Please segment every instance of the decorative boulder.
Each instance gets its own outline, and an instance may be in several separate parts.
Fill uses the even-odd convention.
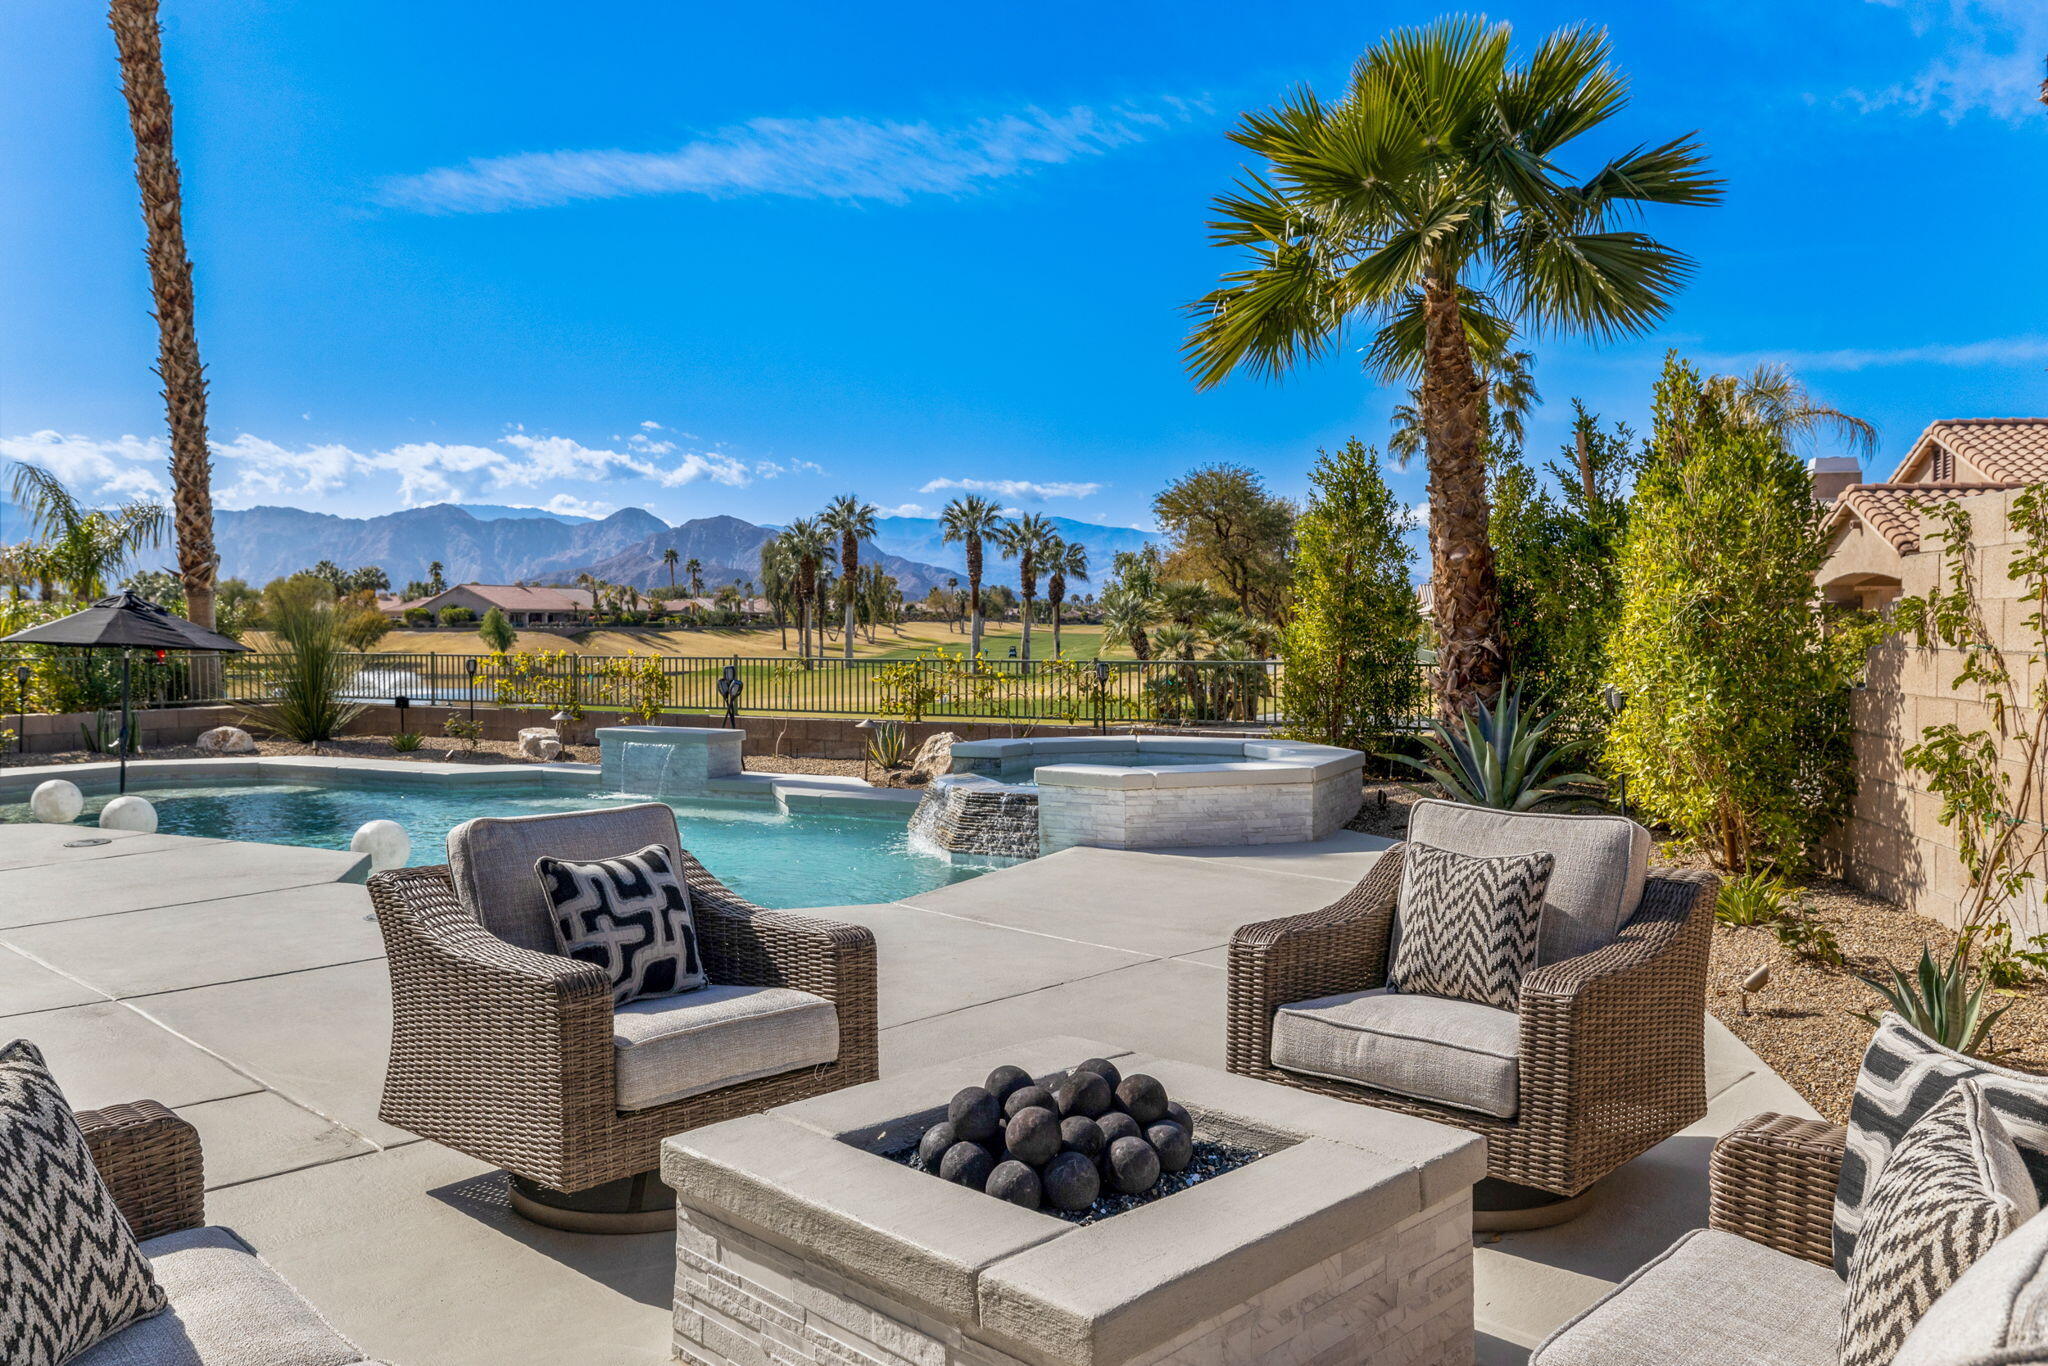
[[[1094,1057],[1079,1064],[1074,1069],[1075,1073],[1088,1072],[1093,1073],[1103,1078],[1113,1093],[1122,1080],[1122,1073],[1111,1061]]]
[[[1146,1129],[1145,1138],[1157,1155],[1160,1169],[1168,1174],[1184,1170],[1192,1161],[1193,1151],[1190,1133],[1178,1124],[1170,1121],[1161,1121]]]
[[[196,738],[195,747],[201,754],[216,755],[252,754],[258,752],[257,743],[247,731],[235,726],[221,726],[205,731]]]
[[[1038,1107],[1031,1107],[1023,1110],[1009,1120],[1005,1130],[1005,1146],[1015,1158],[1034,1166],[1041,1165],[1057,1154],[1062,1144],[1062,1126],[1059,1118],[1053,1111]]]
[[[984,1087],[998,1098],[999,1102],[1006,1102],[1013,1093],[1032,1084],[1031,1076],[1021,1068],[1013,1065],[1002,1065],[992,1070],[984,1083]]]
[[[1093,1119],[1109,1111],[1114,1103],[1115,1097],[1107,1080],[1096,1073],[1077,1070],[1054,1091],[1060,1112],[1064,1116],[1078,1115]]]
[[[556,730],[544,727],[530,727],[519,730],[517,737],[517,749],[519,754],[528,758],[546,761],[555,759],[561,752],[562,742]]]
[[[1068,1211],[1080,1211],[1092,1205],[1100,1193],[1101,1179],[1094,1162],[1076,1152],[1062,1152],[1047,1163],[1041,1175],[1044,1199],[1055,1208]]]
[[[958,1092],[949,1104],[947,1117],[961,1139],[972,1142],[984,1142],[994,1138],[1001,1128],[1002,1111],[993,1094],[981,1087],[968,1087]]]
[[[1091,1159],[1098,1157],[1107,1143],[1101,1128],[1094,1119],[1076,1115],[1068,1118],[1061,1122],[1060,1133],[1063,1147]]]
[[[941,1158],[939,1173],[943,1179],[980,1191],[984,1190],[996,1164],[984,1147],[977,1143],[962,1141],[954,1144]]]
[[[38,821],[48,823],[70,823],[76,820],[84,809],[84,798],[80,788],[69,780],[49,779],[38,785],[32,792],[29,803],[32,816]]]
[[[1117,1111],[1102,1115],[1096,1122],[1103,1137],[1104,1147],[1108,1146],[1123,1138],[1143,1138],[1143,1127],[1128,1114]]]
[[[349,847],[353,852],[370,854],[372,871],[381,871],[405,866],[409,859],[411,850],[409,836],[402,826],[392,820],[380,819],[366,822],[353,834]]]
[[[1160,1155],[1143,1138],[1118,1138],[1110,1147],[1103,1161],[1105,1173],[1111,1177],[1117,1190],[1127,1195],[1139,1195],[1151,1189],[1159,1179],[1161,1171]]]
[[[123,795],[110,800],[100,813],[99,824],[102,828],[148,833],[154,833],[158,827],[158,817],[153,805],[141,796]]]
[[[952,748],[958,737],[953,732],[938,732],[927,739],[919,749],[911,765],[911,773],[922,776],[926,780],[950,772]]]
[[[1024,1109],[1033,1108],[1044,1108],[1057,1110],[1057,1102],[1053,1093],[1044,1087],[1029,1085],[1013,1090],[1003,1102],[1003,1111],[1006,1117],[1013,1117]]]
[[[960,1140],[956,1130],[949,1121],[942,1121],[929,1127],[921,1137],[918,1147],[919,1155],[926,1169],[936,1172],[946,1151]]]
[[[1126,1112],[1142,1126],[1152,1124],[1165,1117],[1168,1098],[1164,1086],[1154,1078],[1144,1074],[1134,1074],[1125,1078],[1116,1089],[1116,1098]]]
[[[1040,1207],[1043,1196],[1040,1176],[1032,1167],[1021,1161],[1012,1159],[998,1164],[989,1175],[985,1188],[986,1193],[1034,1211]]]

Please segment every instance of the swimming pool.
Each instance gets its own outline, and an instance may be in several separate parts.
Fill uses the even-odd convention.
[[[683,845],[738,893],[765,907],[786,908],[864,904],[896,900],[978,875],[997,864],[954,861],[912,850],[903,819],[802,811],[783,813],[772,802],[674,799],[667,802],[676,812]],[[570,790],[464,784],[398,786],[240,780],[231,784],[135,788],[156,806],[161,833],[341,849],[363,823],[376,819],[396,820],[411,836],[413,865],[444,862],[446,831],[470,817],[524,815],[589,809],[618,799]],[[90,796],[79,825],[92,825],[109,795]],[[0,821],[29,820],[26,803],[0,805]]]

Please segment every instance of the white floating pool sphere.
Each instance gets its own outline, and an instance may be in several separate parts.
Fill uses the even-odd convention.
[[[153,833],[158,829],[157,812],[149,801],[139,796],[123,795],[110,800],[100,813],[99,824],[101,828]]]
[[[392,820],[380,819],[365,823],[353,835],[350,844],[351,851],[370,854],[372,870],[379,871],[405,866],[410,854],[410,839],[404,828]]]
[[[43,782],[34,789],[30,799],[31,814],[38,821],[48,823],[72,823],[83,812],[84,800],[82,792],[78,786],[68,780],[52,779]]]

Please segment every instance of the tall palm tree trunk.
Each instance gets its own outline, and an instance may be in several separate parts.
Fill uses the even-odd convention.
[[[110,0],[109,21],[117,42],[124,94],[136,147],[135,172],[146,230],[146,252],[159,335],[158,373],[163,382],[171,447],[170,469],[180,575],[184,585],[187,617],[208,629],[214,627],[217,556],[214,546],[206,410],[207,387],[196,338],[194,287],[183,231],[180,177],[172,142],[173,111],[164,75],[156,0]]]
[[[855,658],[856,600],[859,589],[858,581],[859,551],[857,538],[843,535],[841,545],[843,616],[842,636],[843,642],[843,657],[849,664]]]
[[[966,545],[966,558],[969,581],[970,623],[970,659],[979,659],[982,647],[983,625],[981,594],[982,562],[982,546],[978,536],[969,538]]]
[[[1452,280],[1434,276],[1426,286],[1426,329],[1421,404],[1427,449],[1433,613],[1439,651],[1437,692],[1440,713],[1448,720],[1497,694],[1506,668],[1500,632],[1498,588],[1488,525],[1489,514],[1479,419],[1480,387]]]
[[[1023,597],[1021,613],[1022,621],[1022,632],[1021,655],[1027,665],[1031,658],[1031,645],[1034,596],[1027,595]]]

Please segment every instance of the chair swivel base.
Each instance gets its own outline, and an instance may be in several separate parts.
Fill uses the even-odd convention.
[[[674,1191],[661,1181],[658,1170],[651,1170],[582,1191],[560,1192],[508,1173],[509,1196],[512,1210],[532,1222],[571,1232],[612,1235],[672,1231],[676,1222]]]
[[[1475,1232],[1512,1232],[1549,1228],[1569,1221],[1584,1213],[1593,1200],[1597,1185],[1575,1196],[1562,1196],[1543,1189],[1515,1184],[1488,1177],[1473,1187]]]

